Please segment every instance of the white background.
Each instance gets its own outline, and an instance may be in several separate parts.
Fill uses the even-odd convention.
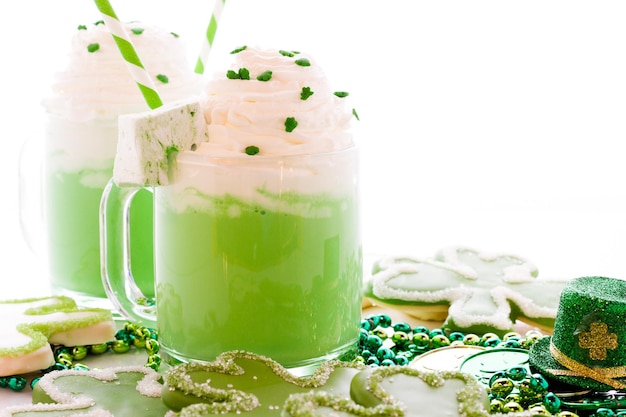
[[[229,51],[244,44],[307,51],[324,67],[336,90],[347,90],[361,118],[357,132],[362,151],[362,178],[364,249],[367,254],[403,254],[429,256],[442,247],[459,244],[496,252],[513,252],[535,262],[542,276],[569,278],[582,275],[604,275],[626,278],[626,199],[623,143],[626,135],[626,9],[624,1],[515,1],[317,0],[228,0],[221,20],[207,74],[222,67]],[[1,133],[3,157],[0,167],[3,184],[0,219],[0,297],[37,295],[46,291],[45,267],[41,257],[32,253],[22,239],[19,224],[18,159],[23,141],[40,135],[41,115],[40,101],[47,93],[51,74],[63,65],[70,38],[78,25],[101,19],[94,3],[86,0],[12,2],[11,12],[2,14],[0,27]],[[191,62],[195,61],[214,1],[186,0],[111,0],[121,21],[137,20],[162,25],[186,38]]]

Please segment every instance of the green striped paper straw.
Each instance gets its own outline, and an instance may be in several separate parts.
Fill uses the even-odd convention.
[[[202,43],[201,51],[196,64],[195,72],[199,74],[203,74],[205,69],[205,65],[212,47],[215,36],[222,13],[226,0],[215,0],[214,9]]]
[[[155,88],[154,83],[148,73],[145,69],[124,27],[119,20],[108,0],[95,0],[96,5],[101,13],[105,23],[120,51],[122,56],[126,63],[146,102],[151,109],[159,108],[163,103]]]

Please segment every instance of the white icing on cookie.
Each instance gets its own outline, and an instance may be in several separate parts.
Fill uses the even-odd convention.
[[[105,383],[116,383],[121,373],[139,373],[145,376],[137,382],[135,388],[140,395],[152,398],[160,398],[162,386],[159,382],[160,375],[152,369],[144,366],[125,366],[112,368],[96,369],[87,371],[73,370],[65,370],[53,371],[43,376],[38,383],[40,388],[55,403],[39,403],[30,405],[16,406],[9,407],[0,412],[0,417],[9,417],[19,413],[32,412],[64,411],[70,413],[74,417],[108,417],[113,415],[110,411],[100,408],[89,410],[89,408],[96,406],[96,402],[85,394],[76,395],[61,389],[56,383],[57,379],[69,376],[78,376],[82,378],[92,378]]]
[[[419,311],[448,304],[449,308],[445,326],[464,329],[480,326],[500,333],[512,329],[515,319],[526,317],[538,323],[544,322],[551,323],[556,316],[560,291],[566,281],[554,281],[537,278],[538,272],[535,266],[523,258],[508,254],[483,253],[470,248],[452,247],[443,250],[432,259],[425,259],[406,257],[392,257],[382,259],[375,264],[372,277],[366,282],[365,295],[382,304],[400,309],[419,318]]]
[[[487,263],[494,262],[501,260],[505,260],[511,264],[503,268],[502,281],[507,282],[531,282],[538,276],[538,270],[536,266],[524,258],[514,255],[501,253],[478,251],[468,248],[453,246],[441,250],[436,256],[437,259],[451,266],[455,271],[469,279],[478,279],[480,273],[474,267],[467,265],[463,259],[465,254],[471,253]]]

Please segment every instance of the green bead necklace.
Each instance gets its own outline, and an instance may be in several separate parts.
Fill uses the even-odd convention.
[[[148,355],[146,366],[158,371],[161,364],[161,358],[159,354],[160,346],[158,340],[158,332],[154,329],[142,326],[127,321],[122,328],[116,332],[114,340],[100,344],[85,346],[75,346],[71,347],[60,345],[53,346],[53,355],[56,363],[46,369],[42,370],[42,375],[33,378],[29,384],[32,389],[44,374],[56,370],[89,370],[88,366],[80,362],[90,354],[95,355],[100,355],[110,350],[118,355],[128,352],[133,348],[138,349],[145,349]],[[0,388],[8,388],[14,391],[22,391],[27,385],[27,379],[19,374],[14,376],[0,377]]]
[[[396,365],[405,366],[418,356],[435,349],[451,346],[477,346],[485,348],[525,349],[529,350],[535,342],[544,337],[540,331],[529,331],[523,336],[516,332],[507,333],[501,338],[494,333],[487,333],[481,336],[459,332],[446,332],[441,328],[429,329],[424,326],[411,327],[407,322],[392,323],[392,319],[386,314],[368,316],[361,321],[360,336],[356,360],[372,367]],[[547,381],[539,374],[529,375],[526,368],[519,366],[494,374],[487,389],[490,401],[490,413],[511,413],[529,410],[538,416],[579,417],[575,413],[561,409],[561,400],[557,395],[549,391]]]
[[[442,347],[463,345],[468,346],[478,346],[486,348],[505,348],[529,350],[536,341],[544,337],[540,331],[531,330],[523,336],[516,332],[507,333],[501,338],[494,333],[487,333],[481,336],[474,334],[466,334],[457,331],[447,333],[441,328],[429,329],[424,326],[411,327],[407,322],[392,323],[391,318],[385,314],[369,316],[361,321],[359,345],[356,360],[370,366],[408,365],[412,360],[426,352]]]
[[[488,391],[490,402],[490,413],[503,413],[520,412],[526,409],[533,411],[538,416],[549,416],[556,415],[562,417],[577,415],[569,412],[561,412],[561,401],[559,397],[548,389],[548,383],[541,374],[528,375],[526,368],[522,366],[516,366],[504,371],[497,372],[490,378]]]

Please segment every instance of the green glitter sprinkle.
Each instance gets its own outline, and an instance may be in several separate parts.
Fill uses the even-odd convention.
[[[99,50],[100,48],[99,44],[97,43],[92,43],[87,46],[87,48],[88,52],[93,53]]]
[[[344,98],[348,96],[349,94],[348,92],[342,91],[337,91],[333,93],[336,96],[340,98]]]
[[[159,74],[155,77],[164,84],[165,84],[169,83],[169,78],[165,75],[163,74]]]
[[[358,115],[358,114],[354,108],[352,109],[352,113],[356,119],[360,121],[360,119]]]
[[[76,28],[79,30],[87,30],[87,26],[85,25],[80,25]]]
[[[257,146],[247,146],[245,149],[245,153],[248,155],[254,155],[258,154],[260,150],[259,149]]]
[[[132,27],[131,32],[136,35],[141,35],[143,33],[145,29],[143,28],[133,28]]]
[[[307,86],[308,87],[302,87],[301,93],[300,96],[301,100],[306,100],[315,93],[312,90],[311,92],[311,88]]]
[[[285,121],[285,128],[286,132],[291,132],[297,127],[298,123],[294,117],[287,117]]]
[[[233,51],[230,52],[230,54],[236,54],[243,51],[247,49],[247,46],[244,45],[244,46],[238,48],[233,50]]]
[[[295,63],[300,66],[307,67],[311,65],[310,61],[306,58],[296,59]]]
[[[271,79],[272,75],[272,71],[268,70],[269,71],[265,71],[257,76],[256,79],[259,81],[268,81]]]

